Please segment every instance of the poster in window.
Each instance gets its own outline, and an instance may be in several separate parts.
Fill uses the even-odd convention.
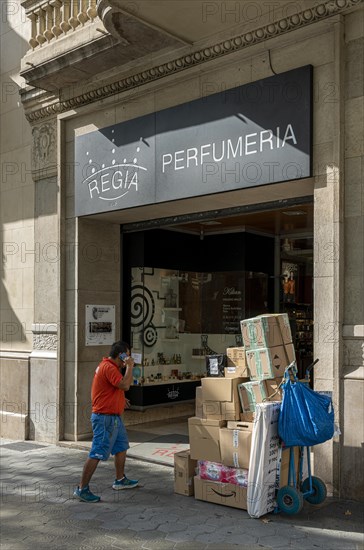
[[[284,261],[282,264],[282,282],[283,302],[288,303],[294,303],[297,301],[298,285],[298,274],[299,276],[298,264]]]
[[[115,340],[115,305],[86,305],[86,313],[85,318],[86,326],[85,334],[86,332],[86,346],[111,345]]]

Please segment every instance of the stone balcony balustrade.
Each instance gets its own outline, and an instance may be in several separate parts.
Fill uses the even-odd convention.
[[[118,0],[22,0],[21,5],[31,23],[31,35],[29,39],[30,48],[21,61],[21,75],[29,85],[49,91],[57,95],[60,90],[80,85],[84,86],[95,74],[140,61],[149,54],[186,46],[184,41],[150,23],[137,14],[122,8]]]
[[[51,42],[61,36],[66,34],[71,31],[75,31],[78,27],[82,27],[95,20],[97,16],[97,10],[96,8],[97,0],[49,0],[45,1],[33,0],[26,0],[21,3],[27,15],[31,22],[31,36],[29,40],[29,44],[33,50]]]

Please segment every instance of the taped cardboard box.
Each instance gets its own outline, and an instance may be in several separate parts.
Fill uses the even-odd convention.
[[[238,429],[232,429],[224,428],[220,429],[220,441],[221,461],[224,465],[237,468],[243,468],[248,469],[250,457],[253,424],[249,423],[242,423]]]
[[[201,380],[202,393],[202,397],[203,401],[223,401],[228,402],[239,401],[238,392],[237,388],[239,383],[241,383],[245,381],[243,377],[239,378],[218,378],[208,377]]]
[[[189,496],[194,496],[194,476],[196,475],[197,461],[192,459],[191,458],[189,450],[185,450],[174,454],[174,492],[178,494]]]
[[[268,314],[270,315],[265,314],[260,316],[259,317],[263,318],[268,316],[270,317],[274,317],[276,320],[278,324],[280,331],[283,343],[283,344],[287,344],[292,343],[293,340],[290,326],[288,314],[286,313],[281,313],[279,314]]]
[[[276,315],[267,315],[263,316],[259,316],[243,320],[240,322],[242,337],[246,351],[253,349],[274,347],[282,345],[284,344],[280,326]]]
[[[247,488],[239,486],[229,483],[215,482],[207,480],[203,480],[199,477],[195,475],[194,482],[195,498],[204,501],[245,510],[247,509]]]
[[[240,377],[249,378],[250,374],[246,362],[245,347],[232,347],[226,349],[227,355],[227,365],[224,371],[225,378],[235,378]]]
[[[241,407],[238,401],[229,402],[217,401],[204,401],[202,405],[203,413],[203,418],[210,419],[219,420],[223,420],[227,421],[240,419]]]
[[[191,459],[196,460],[208,460],[212,462],[221,462],[221,458],[219,438],[219,428],[226,426],[226,422],[221,420],[203,419],[196,417],[190,417],[188,421],[190,452]]]
[[[243,413],[254,413],[256,408],[256,404],[268,401],[282,401],[282,387],[281,385],[283,378],[277,378],[275,379],[259,380],[247,382],[239,385],[238,387],[240,400]],[[252,418],[245,416],[243,420],[251,422]]]
[[[228,421],[226,427],[231,430],[238,429],[242,429],[247,427],[248,426],[251,431],[253,430],[254,422],[253,420],[248,421],[242,420],[238,420],[240,421]]]
[[[229,366],[224,369],[224,374],[225,378],[245,378],[247,381],[249,378],[249,371],[247,366],[242,367],[236,366]]]
[[[205,438],[219,440],[219,429],[226,426],[226,421],[221,420],[217,419],[210,419],[195,417],[190,417],[188,420],[188,429],[190,438]]]
[[[226,351],[227,359],[235,366],[244,366],[246,362],[245,359],[245,347],[243,346],[239,346],[237,347],[230,347],[226,349]]]
[[[251,380],[261,380],[279,377],[283,376],[286,368],[291,362],[285,347],[283,345],[270,348],[262,348],[246,351],[247,360],[250,372],[250,376]],[[290,358],[292,355],[292,348],[289,348]]]
[[[239,384],[238,388],[240,401],[242,410],[245,413],[249,412],[253,413],[256,407],[256,403],[262,403],[267,397],[267,393],[266,388],[265,381],[261,380],[256,380]]]

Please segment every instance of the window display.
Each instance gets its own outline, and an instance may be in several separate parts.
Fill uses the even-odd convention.
[[[133,395],[131,401],[141,407],[173,401],[194,399],[195,387],[200,384],[200,378],[206,375],[206,355],[225,353],[227,347],[241,345],[240,320],[246,316],[246,307],[245,300],[247,281],[253,277],[257,280],[263,299],[267,300],[268,286],[268,276],[260,273],[230,272],[200,273],[167,269],[133,267],[131,274],[131,344],[133,352],[140,362],[134,369],[134,383],[130,390]],[[158,387],[158,391],[152,389]]]

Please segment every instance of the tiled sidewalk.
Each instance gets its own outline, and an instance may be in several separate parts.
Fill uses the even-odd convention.
[[[263,550],[268,548],[310,550],[321,548],[327,550],[363,550],[363,507],[357,503],[328,499],[318,508],[306,503],[302,512],[296,516],[272,515],[253,520],[245,511],[212,504],[175,494],[173,490],[173,468],[159,464],[128,458],[127,473],[131,478],[140,478],[140,487],[129,491],[116,492],[111,489],[114,473],[112,461],[99,465],[90,488],[103,499],[98,504],[85,504],[72,498],[73,487],[78,484],[83,464],[87,455],[85,451],[49,445],[39,446],[31,442],[25,442],[17,448],[12,442],[1,441],[1,549],[86,549],[91,550],[116,548],[146,550],[182,549],[189,550],[241,548],[247,550]]]

